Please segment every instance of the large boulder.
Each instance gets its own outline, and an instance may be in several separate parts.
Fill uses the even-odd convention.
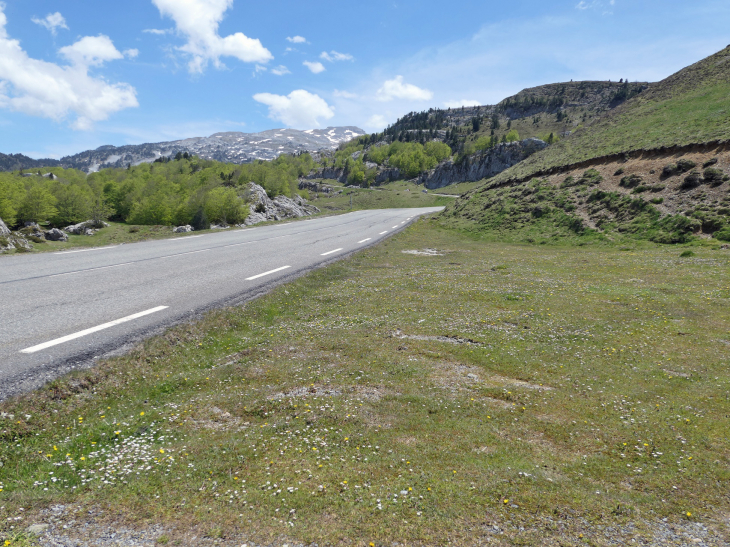
[[[292,199],[282,195],[276,196],[273,200],[269,198],[263,187],[252,182],[250,182],[247,189],[246,196],[250,206],[250,215],[244,220],[244,225],[248,226],[262,222],[276,220],[280,220],[286,218],[295,218],[314,215],[320,212],[318,208],[308,204],[307,200],[297,195]]]
[[[176,233],[188,233],[194,231],[194,229],[189,225],[184,225],[186,226],[181,226],[174,228],[173,232]]]
[[[54,228],[45,232],[44,235],[45,239],[49,241],[59,241],[64,242],[68,241],[68,237],[66,233],[56,228]]]
[[[0,217],[0,236],[5,236],[10,234],[10,231],[2,219]]]
[[[88,220],[78,224],[65,227],[63,230],[67,233],[78,235],[93,235],[96,230],[109,226],[109,224],[105,222],[101,221]]]

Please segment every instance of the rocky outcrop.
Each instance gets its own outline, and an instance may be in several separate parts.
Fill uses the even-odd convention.
[[[333,192],[333,187],[314,182],[307,180],[303,179],[299,181],[298,186],[300,190],[306,190],[319,193],[324,193],[328,194]]]
[[[399,169],[395,168],[386,168],[379,171],[376,176],[375,181],[376,184],[380,184],[400,179],[401,177],[401,173]]]
[[[183,226],[179,226],[173,229],[173,233],[186,233],[191,232],[194,230],[191,225],[187,225]]]
[[[2,219],[0,219],[0,236],[5,236],[10,234],[10,231]]]
[[[325,179],[334,180],[341,183],[346,183],[347,179],[347,175],[345,172],[344,168],[325,167],[311,172],[304,177],[307,179]]]
[[[441,188],[455,183],[466,182],[473,182],[494,176],[522,161],[526,158],[548,146],[544,141],[535,138],[531,138],[522,141],[510,143],[502,143],[493,148],[467,157],[459,163],[455,163],[451,160],[444,161],[434,169],[421,174],[417,180],[417,184],[423,184],[426,188],[433,189]]]
[[[320,212],[318,208],[308,204],[306,200],[300,196],[296,196],[292,199],[282,195],[276,196],[273,200],[268,197],[264,188],[250,181],[247,189],[246,198],[250,205],[250,215],[244,220],[244,225],[248,226],[267,221],[278,220],[289,218],[297,218],[307,216],[311,216]]]
[[[89,220],[78,224],[65,227],[63,231],[70,234],[79,235],[93,235],[96,230],[109,226],[107,222],[100,221]]]

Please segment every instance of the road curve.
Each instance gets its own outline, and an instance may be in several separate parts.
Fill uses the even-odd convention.
[[[211,308],[242,303],[290,279],[378,242],[403,229],[420,215],[436,212],[442,208],[419,208],[358,211],[342,215],[281,224],[100,248],[31,255],[16,255],[0,258],[0,400],[34,389],[74,369],[90,366],[97,358],[122,351],[130,345],[177,323],[188,320]]]

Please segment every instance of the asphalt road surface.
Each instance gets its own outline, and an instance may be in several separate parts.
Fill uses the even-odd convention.
[[[122,352],[133,344],[174,324],[189,320],[211,308],[242,303],[288,280],[378,242],[401,230],[421,215],[442,210],[438,208],[357,211],[343,215],[240,230],[234,230],[109,247],[41,254],[0,257],[0,400],[36,388],[74,369],[89,366],[98,358]]]

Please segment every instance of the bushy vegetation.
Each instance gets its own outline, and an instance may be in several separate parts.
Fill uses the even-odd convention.
[[[31,176],[21,173],[0,173],[0,216],[10,225],[17,225],[27,222],[42,222],[61,227],[91,219],[98,220],[111,219],[138,225],[170,225],[197,224],[201,226],[208,222],[241,223],[249,213],[246,203],[248,182],[252,181],[262,186],[272,198],[278,195],[292,196],[297,190],[298,177],[310,171],[315,165],[310,155],[304,154],[297,156],[283,156],[271,162],[258,161],[250,164],[234,165],[192,157],[141,165],[124,169],[107,169],[88,175],[80,171],[51,168],[52,177],[44,177],[40,171]]]

